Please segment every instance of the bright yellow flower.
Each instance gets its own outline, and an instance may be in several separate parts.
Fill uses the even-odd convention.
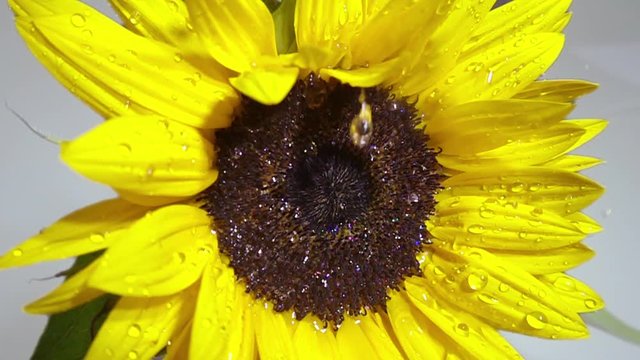
[[[564,273],[594,256],[581,240],[602,228],[580,211],[601,196],[602,186],[577,173],[601,162],[594,158],[568,154],[604,130],[603,119],[566,119],[578,97],[596,89],[594,84],[577,80],[538,80],[560,54],[571,0],[516,1],[492,10],[493,0],[302,1],[273,15],[260,0],[179,1],[111,0],[123,26],[76,0],[10,0],[19,32],[33,52],[58,80],[108,120],[75,140],[62,143],[61,155],[66,164],[86,177],[112,187],[120,196],[74,212],[0,257],[0,269],[105,251],[93,262],[26,310],[38,314],[60,313],[109,293],[120,297],[91,346],[87,358],[151,358],[166,347],[168,358],[272,358],[495,359],[519,357],[499,333],[499,329],[552,339],[583,338],[589,333],[579,314],[601,309],[605,304],[590,287]],[[295,30],[295,44],[286,43],[288,28]]]

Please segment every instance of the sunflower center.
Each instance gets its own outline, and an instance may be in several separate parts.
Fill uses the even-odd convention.
[[[300,158],[288,174],[287,191],[292,204],[299,209],[299,215],[302,221],[316,227],[318,231],[336,229],[348,222],[352,222],[364,215],[369,205],[372,190],[369,171],[366,161],[363,157],[350,149],[343,149],[333,146],[326,146],[316,154]]]
[[[368,311],[384,310],[389,290],[400,288],[405,277],[419,274],[417,256],[429,242],[425,222],[433,211],[435,203],[433,195],[440,186],[435,152],[427,147],[427,136],[417,129],[416,110],[404,100],[394,98],[387,89],[377,88],[363,90],[332,82],[326,82],[311,75],[306,81],[299,81],[282,103],[269,107],[245,98],[232,126],[216,133],[219,177],[200,197],[213,220],[221,251],[229,257],[231,267],[253,296],[271,301],[276,311],[293,310],[298,320],[311,313],[327,323],[340,324],[346,314],[353,315]],[[362,115],[365,107],[373,122],[371,126]]]

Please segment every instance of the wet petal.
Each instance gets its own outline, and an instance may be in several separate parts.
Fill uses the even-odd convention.
[[[537,213],[548,210],[561,214],[570,214],[587,207],[603,194],[605,188],[586,177],[572,172],[550,168],[535,167],[519,168],[502,168],[498,167],[490,170],[473,171],[464,173],[447,178],[442,184],[444,188],[440,196],[482,196],[530,205],[538,208]]]
[[[96,267],[96,262],[93,263],[67,279],[58,287],[43,297],[31,303],[25,307],[25,311],[32,314],[52,314],[66,311],[97,298],[105,293],[103,291],[92,288],[88,286],[88,280],[93,273]]]
[[[544,163],[544,166],[550,167],[557,168],[569,171],[576,172],[581,171],[601,164],[605,161],[595,158],[586,156],[576,155],[565,155]]]
[[[415,46],[414,44],[419,43],[424,46],[425,30],[430,27],[430,22],[441,2],[430,0],[396,0],[387,2],[385,6],[372,16],[368,18],[351,42],[352,62],[358,65],[374,65],[392,59],[403,51],[409,51],[408,47]],[[402,23],[401,27],[396,25]]]
[[[217,240],[210,227],[211,220],[205,211],[195,207],[184,205],[173,205],[156,210],[134,224],[119,243],[109,248],[99,260],[98,266],[90,280],[90,286],[112,293],[127,296],[162,296],[176,293],[192,285],[201,275],[205,264],[217,257]],[[132,264],[131,259],[136,259]]]
[[[176,197],[187,197],[198,193],[212,184],[217,176],[217,170],[211,167],[215,159],[213,146],[199,131],[191,127],[156,116],[133,116],[116,118],[101,124],[73,141],[61,144],[61,157],[66,164],[88,178],[113,187],[117,189],[144,195]]]
[[[391,338],[391,336],[384,327],[376,323],[372,315],[362,316],[357,318],[358,324],[369,341],[373,349],[379,358],[387,360],[388,359],[403,359],[403,356],[398,349]]]
[[[149,210],[149,208],[132,204],[120,199],[112,199],[97,203],[76,211],[60,219],[49,227],[44,229],[37,235],[27,240],[0,257],[0,268],[28,265],[39,262],[68,258],[96,251],[110,246],[120,238],[125,229]]]
[[[300,320],[293,335],[293,346],[298,359],[305,360],[312,360],[335,359],[339,358],[337,341],[333,331],[327,328],[323,328],[323,324],[307,318]]]
[[[319,48],[331,50],[328,56],[310,69],[315,70],[324,67],[334,67],[348,51],[348,47],[355,29],[361,26],[364,16],[363,2],[355,0],[344,0],[328,2],[320,0],[296,1],[295,28],[297,45],[301,52],[305,52],[309,48]]]
[[[179,360],[188,359],[189,355],[191,334],[191,322],[189,322],[176,334],[170,344],[167,344],[166,355],[163,360]]]
[[[19,31],[33,52],[62,84],[106,117],[128,114],[156,114],[167,116],[190,125],[206,128],[216,128],[228,126],[231,114],[238,101],[237,95],[224,79],[212,79],[182,59],[180,53],[170,46],[134,34],[88,6],[77,1],[71,6],[56,10],[55,15],[33,18],[19,16],[16,20]]]
[[[440,296],[464,310],[483,318],[496,327],[534,336],[549,338],[582,338],[588,335],[586,326],[573,308],[565,303],[553,290],[530,274],[511,264],[481,249],[459,246],[454,250],[444,245],[438,247],[424,264],[424,273],[428,280],[437,282],[432,288]]]
[[[437,115],[426,123],[429,135],[435,146],[446,147],[451,143],[450,138],[469,138],[473,141],[468,149],[459,149],[459,153],[474,153],[489,150],[505,144],[500,134],[507,132],[511,134],[527,134],[557,124],[567,116],[574,108],[573,104],[525,100],[510,100],[501,100],[476,101],[459,105],[448,109]],[[497,141],[492,141],[492,137],[498,137]]]
[[[93,342],[87,354],[87,359],[101,359],[105,358],[124,359],[150,359],[166,346],[170,339],[187,324],[193,313],[195,298],[194,289],[189,289],[171,296],[150,298],[122,297],[110,313]]]
[[[403,294],[397,293],[392,293],[391,298],[386,304],[389,318],[394,331],[404,351],[410,359],[445,359],[445,356],[456,351],[454,344],[416,308],[411,303]]]
[[[574,101],[579,97],[586,95],[596,90],[598,86],[598,84],[582,80],[547,80],[535,81],[518,93],[514,95],[514,98],[523,99],[531,99],[558,102],[570,102]]]
[[[514,201],[501,201],[489,198],[472,196],[460,196],[440,200],[436,206],[436,216],[429,220],[428,227],[431,234],[442,241],[494,249],[530,251],[558,248],[578,242],[587,235],[568,219],[550,211],[542,211],[538,208],[527,204]]]
[[[269,360],[284,359],[295,359],[295,352],[292,341],[292,331],[291,326],[287,322],[295,321],[286,318],[284,313],[275,312],[271,306],[267,303],[257,302],[251,306],[255,327],[256,339],[259,353],[261,359]]]
[[[574,119],[563,121],[563,123],[568,125],[577,126],[585,131],[584,133],[566,152],[572,151],[585,144],[591,140],[600,133],[607,127],[608,123],[606,120],[596,119]]]
[[[494,149],[472,154],[466,152],[464,144],[470,142],[478,142],[477,134],[462,135],[458,137],[448,139],[446,144],[442,144],[443,153],[437,159],[445,167],[457,170],[467,171],[513,165],[523,166],[543,164],[565,154],[573,149],[577,143],[583,140],[587,131],[578,125],[562,122],[547,129],[540,129],[536,131],[531,131],[523,134],[518,131],[505,131],[501,134],[494,133],[491,138]]]
[[[576,311],[580,313],[597,311],[603,309],[605,304],[601,297],[592,289],[582,282],[564,273],[554,273],[537,277],[551,288],[568,304]]]
[[[534,275],[561,272],[574,268],[591,259],[596,253],[584,244],[579,243],[559,248],[540,251],[510,251],[492,250],[493,254]]]
[[[259,0],[212,2],[200,0],[186,2],[186,3],[195,28],[211,56],[224,66],[238,72],[243,72],[251,69],[251,64],[256,62],[263,56],[276,56],[275,29],[272,17],[267,7]]]
[[[272,105],[280,103],[287,95],[297,80],[298,72],[298,68],[284,67],[279,67],[275,68],[257,68],[243,73],[236,77],[229,79],[230,83],[239,91],[245,95],[265,105]]]
[[[358,358],[369,359],[375,359],[379,358],[376,351],[368,340],[361,326],[359,321],[351,317],[347,316],[336,334],[337,343],[339,352],[342,358],[347,359],[354,359]]]
[[[524,35],[518,39],[496,45],[466,60],[459,63],[442,79],[431,88],[427,89],[420,95],[420,99],[417,105],[422,111],[428,114],[437,112],[452,106],[474,100],[503,99],[510,98],[527,86],[548,69],[558,56],[564,44],[564,35],[556,33],[542,33],[528,36]]]
[[[201,287],[194,316],[191,342],[190,357],[194,359],[213,358],[235,358],[240,355],[243,343],[254,342],[252,338],[246,339],[242,338],[245,309],[247,305],[242,285],[237,285],[233,271],[219,261],[214,261],[206,266],[202,278]]]
[[[478,53],[486,48],[499,43],[503,43],[521,36],[543,32],[560,31],[555,25],[564,18],[572,0],[545,0],[534,2],[523,0],[512,0],[505,6],[499,7],[489,13],[465,45],[461,58],[463,59]]]
[[[476,317],[445,302],[432,296],[429,284],[425,278],[414,277],[407,280],[405,284],[410,301],[431,321],[439,328],[466,353],[465,358],[490,359],[511,359],[519,357],[518,353],[508,343],[493,327],[481,321]]]
[[[389,80],[396,73],[400,70],[399,65],[403,62],[398,58],[383,62],[369,67],[365,67],[350,69],[322,69],[320,72],[321,75],[331,77],[338,79],[341,83],[348,84],[354,87],[371,87],[379,85],[384,82]]]
[[[444,78],[455,65],[461,50],[471,33],[478,27],[493,5],[495,1],[491,0],[453,0],[451,1],[438,1],[438,7],[435,14],[427,24],[424,33],[430,34],[425,47],[411,55],[413,59],[411,66],[401,72],[401,76],[395,81],[400,95],[405,96],[414,95],[432,87],[435,83]]]

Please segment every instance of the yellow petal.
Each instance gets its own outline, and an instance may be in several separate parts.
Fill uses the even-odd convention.
[[[280,103],[287,95],[297,80],[298,72],[298,68],[284,67],[277,67],[273,68],[258,68],[242,73],[238,77],[230,78],[229,81],[236,89],[245,95],[265,105],[272,105]]]
[[[188,359],[189,355],[190,348],[191,330],[191,322],[189,322],[174,336],[174,340],[169,340],[172,342],[167,345],[166,352],[166,356],[162,359],[167,360],[181,360]]]
[[[510,251],[492,250],[493,254],[534,275],[561,272],[574,268],[591,259],[596,253],[585,245],[579,243],[559,248],[540,251]]]
[[[525,100],[510,100],[501,100],[476,101],[459,105],[443,111],[427,122],[427,129],[434,146],[446,147],[447,139],[454,137],[470,137],[482,140],[473,143],[474,147],[461,149],[465,153],[474,153],[492,149],[500,145],[504,145],[504,141],[498,135],[508,132],[512,134],[520,134],[529,133],[558,123],[566,117],[574,108],[573,104]],[[496,142],[492,141],[494,136],[500,138]]]
[[[444,78],[457,63],[457,58],[463,46],[472,32],[478,27],[493,5],[495,1],[475,0],[461,0],[443,1],[433,1],[439,3],[435,14],[426,25],[423,34],[429,34],[428,41],[423,49],[417,50],[412,56],[413,60],[410,68],[404,70],[396,81],[399,93],[403,96],[414,95],[432,87],[435,83]]]
[[[133,34],[103,15],[79,1],[72,6],[56,10],[55,15],[33,18],[19,16],[16,20],[19,31],[34,54],[62,84],[106,117],[128,114],[157,114],[170,117],[194,126],[206,128],[216,128],[229,126],[231,113],[239,100],[233,89],[226,84],[225,79],[214,79],[182,59],[182,55],[170,46]]]
[[[590,217],[580,212],[578,212],[565,215],[565,218],[577,227],[584,233],[588,234],[592,234],[597,233],[603,230],[602,226],[596,221]]]
[[[260,359],[268,360],[285,359],[295,359],[295,352],[292,341],[292,335],[291,322],[296,320],[287,319],[283,313],[274,312],[272,306],[267,303],[257,302],[251,306],[255,327],[257,347],[260,355]]]
[[[32,314],[52,314],[66,311],[97,298],[105,293],[102,291],[88,287],[87,284],[89,279],[96,267],[96,262],[94,262],[67,279],[58,287],[43,297],[31,303],[25,307],[25,311]]]
[[[427,89],[420,95],[420,99],[417,105],[423,112],[429,114],[437,112],[448,107],[474,100],[503,99],[510,98],[527,86],[548,69],[558,56],[564,44],[564,35],[556,33],[542,33],[533,35],[524,35],[520,38],[494,46],[457,64],[448,74],[431,88]]]
[[[573,213],[586,207],[595,201],[604,192],[604,188],[587,177],[568,171],[550,168],[535,167],[519,168],[499,167],[488,170],[488,169],[463,173],[446,179],[442,184],[444,189],[439,196],[482,196],[529,205],[539,208],[538,212],[549,210],[563,215]]]
[[[465,58],[481,52],[485,48],[514,39],[525,34],[555,31],[557,22],[563,18],[572,0],[545,0],[533,2],[525,0],[513,0],[506,6],[501,6],[490,12],[465,45],[461,58]]]
[[[333,331],[323,327],[322,322],[311,320],[309,316],[304,319],[300,320],[293,335],[293,346],[298,359],[303,360],[312,360],[339,359],[338,348],[337,342]]]
[[[403,51],[408,51],[410,47],[417,43],[424,44],[428,38],[425,31],[430,25],[431,18],[436,14],[436,10],[440,4],[440,1],[426,0],[397,0],[388,2],[379,12],[368,18],[351,42],[353,63],[359,65],[369,64],[374,65],[392,59]],[[398,26],[401,22],[403,26]]]
[[[188,28],[189,20],[189,16],[185,2],[180,1],[156,1],[134,0],[109,0],[109,2],[122,20],[124,26],[135,33],[173,45],[179,49],[185,44],[197,40],[195,33]]]
[[[574,101],[579,97],[586,95],[596,90],[598,86],[598,84],[582,80],[571,80],[547,80],[535,81],[518,93],[514,95],[514,98],[523,99],[530,99],[546,101],[563,102],[570,102]]]
[[[200,277],[205,264],[218,256],[216,236],[211,231],[211,220],[205,211],[191,206],[183,205],[174,205],[165,207],[148,214],[132,226],[119,243],[109,248],[99,260],[98,266],[89,282],[90,286],[112,293],[127,296],[162,296],[176,293],[190,286]]]
[[[451,169],[467,171],[513,165],[521,166],[536,165],[545,163],[567,153],[584,137],[587,131],[576,124],[562,123],[545,129],[523,133],[505,130],[502,134],[492,133],[491,144],[504,144],[493,149],[473,154],[468,154],[465,149],[465,145],[475,147],[481,146],[487,141],[483,138],[472,134],[468,136],[462,135],[447,140],[446,144],[442,144],[442,153],[437,157],[440,164]]]
[[[596,119],[575,119],[571,120],[567,120],[562,122],[568,125],[577,126],[584,130],[584,134],[565,152],[569,152],[574,150],[588,142],[603,131],[607,127],[608,123],[606,120]]]
[[[577,312],[581,313],[597,311],[603,309],[605,304],[601,297],[592,289],[582,282],[564,273],[554,273],[537,277],[551,288],[568,304]]]
[[[135,205],[120,199],[112,199],[103,201],[76,211],[60,219],[37,235],[27,240],[11,250],[0,258],[0,268],[29,265],[38,262],[62,259],[93,252],[110,246],[120,238],[125,229],[146,212],[149,208]]]
[[[231,343],[229,339],[240,339],[243,332],[243,317],[246,304],[242,295],[238,293],[236,287],[242,287],[242,285],[236,285],[235,277],[232,269],[218,261],[213,261],[205,267],[202,279],[201,286],[193,322],[191,340],[190,357],[194,359],[202,359],[206,358],[219,359],[237,356],[241,343]],[[254,339],[243,339],[243,343]]]
[[[354,87],[371,87],[379,85],[391,79],[400,69],[401,59],[396,58],[391,60],[366,67],[350,69],[323,69],[319,72],[322,76],[335,78],[344,84],[348,84]]]
[[[386,304],[389,319],[397,337],[404,351],[410,359],[444,359],[447,354],[451,352],[455,352],[454,345],[450,343],[444,334],[426,318],[423,314],[418,311],[402,293],[392,293]]]
[[[379,358],[387,360],[388,359],[395,359],[402,360],[403,356],[395,344],[391,336],[384,327],[376,323],[372,315],[366,315],[368,316],[358,317],[356,321],[367,338],[373,349]]]
[[[368,340],[359,322],[350,316],[346,316],[339,330],[336,334],[337,343],[339,352],[342,358],[347,359],[355,359],[359,358],[366,359],[376,359],[380,358],[371,344]]]
[[[498,258],[490,253],[480,249],[459,246],[454,250],[440,245],[430,256],[429,260],[424,263],[424,273],[428,280],[437,282],[431,287],[439,295],[462,309],[485,319],[491,324],[500,328],[535,336],[549,338],[581,338],[588,335],[586,326],[575,310],[566,304],[553,290],[530,274],[511,264]]]
[[[73,141],[61,144],[61,157],[66,164],[88,178],[111,186],[118,189],[143,195],[178,197],[185,197],[197,194],[212,184],[217,176],[217,170],[212,168],[215,157],[212,144],[194,128],[155,116],[132,116],[116,118],[101,124]]]
[[[493,327],[481,321],[476,317],[434,297],[428,283],[425,278],[412,277],[405,282],[408,297],[417,308],[459,346],[462,351],[466,354],[465,358],[472,358],[492,360],[497,359],[510,359],[517,358],[518,354]]]
[[[587,235],[569,220],[551,211],[545,211],[525,203],[505,201],[482,197],[468,196],[441,199],[436,206],[436,216],[429,220],[428,227],[431,234],[442,241],[494,249],[534,251],[562,247],[578,242]]]
[[[112,310],[98,333],[97,337],[92,341],[91,346],[86,356],[87,359],[150,359],[163,349],[171,338],[176,337],[192,316],[195,299],[194,289],[189,289],[171,296],[147,298],[127,297],[121,298]]]
[[[576,172],[584,170],[603,163],[603,160],[591,157],[586,156],[574,155],[565,155],[544,163],[544,166],[550,167],[557,168],[569,171]]]
[[[320,0],[296,1],[295,20],[294,24],[298,49],[303,52],[308,48],[315,48],[330,49],[329,56],[325,57],[310,69],[315,70],[324,67],[335,67],[347,51],[355,30],[361,26],[363,19],[363,2],[356,0],[344,0],[327,2]]]
[[[277,56],[274,25],[271,13],[261,0],[254,0],[214,2],[200,0],[186,2],[195,29],[212,57],[227,68],[240,72],[251,70],[252,64],[256,62],[263,56]]]

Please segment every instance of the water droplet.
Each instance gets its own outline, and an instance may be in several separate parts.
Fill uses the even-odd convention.
[[[593,299],[588,299],[584,301],[585,306],[589,309],[595,309],[598,305],[597,301]]]
[[[139,24],[139,20],[136,17],[132,16],[129,19],[129,21],[132,25],[137,26],[135,25]]]
[[[94,243],[102,243],[105,239],[104,235],[100,234],[91,234],[89,237],[90,241]]]
[[[488,280],[488,276],[486,272],[481,270],[472,273],[468,275],[467,280],[467,284],[470,290],[477,291],[483,289],[487,284]]]
[[[452,75],[448,77],[445,81],[446,84],[450,85],[454,83],[456,79],[455,75]]]
[[[132,360],[138,359],[138,353],[135,351],[130,351],[128,354],[128,358]]]
[[[441,276],[445,274],[444,270],[439,266],[434,266],[432,271],[433,271],[434,274],[438,276]]]
[[[527,324],[532,328],[535,329],[539,330],[544,328],[547,324],[547,317],[542,313],[538,311],[534,311],[526,315],[525,319]]]
[[[488,294],[484,293],[481,294],[477,296],[480,301],[485,303],[491,305],[498,303],[499,301],[498,299]]]
[[[481,207],[479,210],[480,216],[483,218],[492,218],[495,216],[495,212],[494,211],[490,209],[485,207]]]
[[[141,337],[140,336],[142,331],[141,330],[140,326],[136,324],[134,324],[130,326],[127,332],[128,336],[135,338]]]
[[[178,264],[182,264],[186,262],[186,257],[185,253],[181,252],[177,252],[173,254],[176,261]]]
[[[361,109],[358,115],[357,115],[352,119],[349,130],[351,139],[354,144],[359,147],[362,148],[366,146],[370,143],[373,131],[373,120],[370,105],[365,100],[363,91],[360,97],[361,105]]]
[[[467,231],[472,234],[481,234],[485,232],[485,230],[484,226],[477,224],[473,224],[468,227]]]
[[[12,255],[15,257],[21,257],[23,254],[23,250],[22,250],[18,248],[17,248],[12,251]]]
[[[559,276],[553,283],[554,286],[560,290],[570,292],[572,292],[576,290],[576,285],[574,280],[566,276]]]
[[[82,14],[76,13],[77,14],[73,14],[70,19],[71,20],[71,24],[76,27],[83,27],[86,23],[86,19]]]
[[[509,185],[508,189],[510,192],[517,193],[524,191],[525,187],[525,185],[521,182],[514,182],[514,183]]]
[[[505,292],[509,291],[510,287],[509,285],[505,283],[501,283],[499,286],[499,291],[504,292]]]
[[[454,331],[458,334],[465,337],[469,335],[469,328],[467,324],[465,323],[460,323],[455,326]]]

